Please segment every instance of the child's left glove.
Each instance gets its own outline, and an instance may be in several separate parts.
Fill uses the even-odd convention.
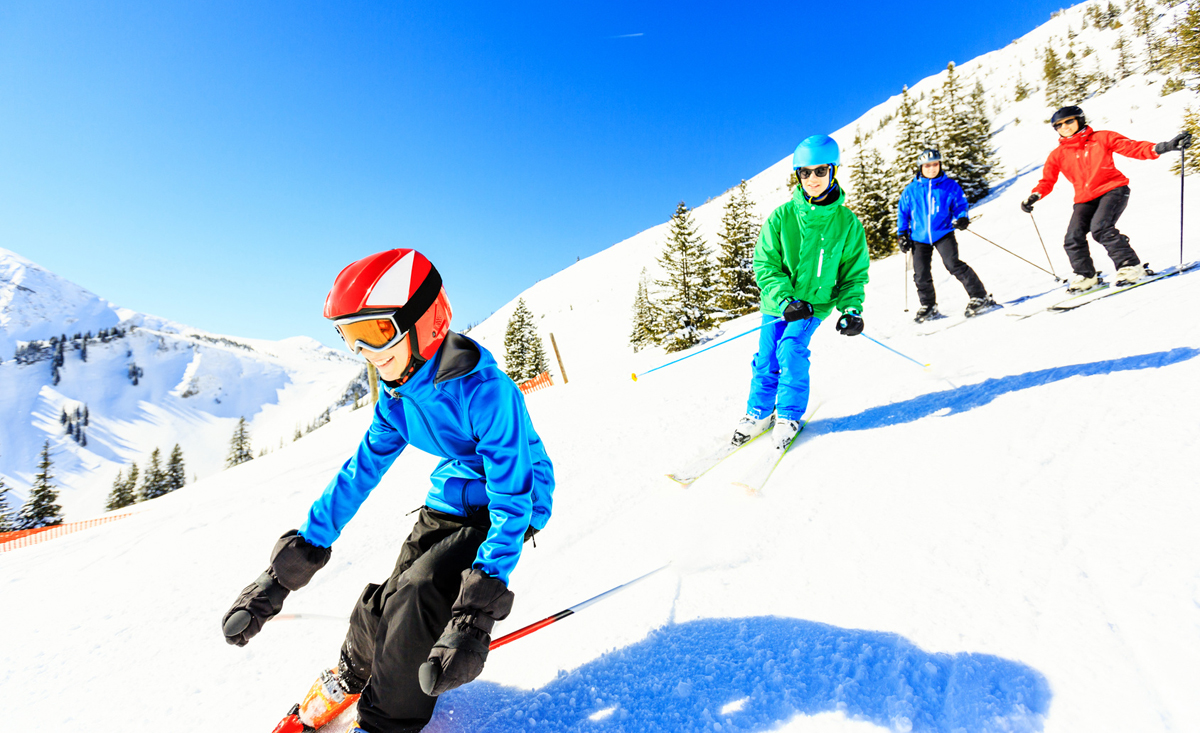
[[[473,568],[463,571],[463,580],[458,598],[452,607],[452,618],[431,651],[427,661],[419,670],[419,682],[424,693],[434,697],[473,680],[481,673],[488,654],[492,629],[496,621],[505,619],[510,613],[515,596],[501,580],[489,576],[480,570]]]
[[[846,336],[852,336],[860,334],[863,331],[864,323],[862,318],[857,311],[852,310],[848,310],[840,318],[836,326],[836,330]]]

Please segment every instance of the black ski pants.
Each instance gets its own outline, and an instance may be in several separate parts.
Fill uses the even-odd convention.
[[[952,231],[932,244],[913,241],[913,276],[921,306],[931,306],[936,304],[936,295],[932,274],[932,252],[936,249],[949,273],[959,280],[971,298],[987,298],[987,290],[973,269],[959,258],[957,241]]]
[[[1141,261],[1130,245],[1129,238],[1116,229],[1115,224],[1127,206],[1130,194],[1129,186],[1123,186],[1112,190],[1091,201],[1075,204],[1066,235],[1064,247],[1075,274],[1087,277],[1095,277],[1096,271],[1086,238],[1089,231],[1094,239],[1104,247],[1117,269],[1137,264]]]
[[[340,653],[353,673],[368,682],[358,703],[359,722],[368,733],[413,733],[422,729],[432,717],[437,700],[421,691],[417,673],[451,618],[451,608],[459,593],[462,571],[471,566],[491,524],[486,510],[466,519],[422,507],[414,528],[402,548],[391,576],[382,585],[368,584],[352,612],[349,630]]]

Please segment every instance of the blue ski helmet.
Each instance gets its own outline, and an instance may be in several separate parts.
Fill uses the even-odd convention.
[[[927,163],[937,162],[941,162],[942,159],[938,150],[930,148],[923,151],[917,156],[917,165],[923,165]]]
[[[840,153],[838,145],[831,137],[824,135],[813,135],[803,140],[796,148],[793,155],[793,170],[802,167],[809,167],[827,164],[834,166],[840,165]]]

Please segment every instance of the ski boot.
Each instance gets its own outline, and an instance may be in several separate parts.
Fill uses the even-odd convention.
[[[932,305],[922,305],[917,311],[914,320],[917,323],[921,323],[925,321],[937,318],[941,315],[938,310],[936,304]]]
[[[741,446],[761,434],[771,429],[775,422],[774,413],[760,419],[748,414],[739,421],[731,440],[732,445]]]
[[[971,298],[968,303],[965,310],[964,315],[969,318],[992,309],[998,306],[990,294],[982,298]]]
[[[775,449],[779,451],[786,450],[799,431],[801,426],[800,420],[780,420],[775,426],[772,432],[772,437]]]
[[[1137,263],[1122,267],[1118,269],[1115,279],[1115,285],[1119,287],[1136,283],[1148,275],[1149,273],[1145,265]]]
[[[321,673],[301,702],[293,707],[272,733],[313,733],[337,717],[358,700],[366,684],[350,671],[343,660],[336,668]]]
[[[1101,284],[1101,280],[1098,273],[1090,277],[1079,275],[1075,275],[1071,280],[1066,292],[1072,294],[1080,294],[1095,288]]]

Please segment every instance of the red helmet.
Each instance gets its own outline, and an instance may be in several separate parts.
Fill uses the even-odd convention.
[[[435,354],[448,333],[452,311],[438,271],[422,253],[409,249],[394,249],[371,255],[349,265],[339,274],[325,301],[324,316],[334,321],[339,334],[356,354],[361,348],[378,351],[390,348],[408,335],[411,357],[401,383]],[[352,324],[364,324],[359,329],[350,329]],[[347,331],[352,334],[363,338],[347,338]]]

